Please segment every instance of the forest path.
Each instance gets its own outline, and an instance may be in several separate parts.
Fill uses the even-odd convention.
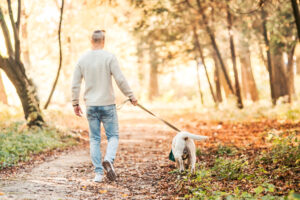
[[[109,182],[106,177],[102,183],[94,183],[92,180],[94,176],[93,169],[90,159],[88,146],[82,149],[71,151],[67,151],[54,158],[53,157],[29,170],[25,170],[21,171],[16,175],[5,178],[0,181],[0,191],[4,193],[0,199],[49,199],[53,200],[64,199],[171,199],[174,194],[168,184],[168,173],[174,164],[168,159],[172,138],[175,134],[167,127],[156,120],[142,113],[136,112],[125,112],[119,112],[120,130],[120,141],[118,153],[115,163],[115,169],[118,176],[116,182]],[[102,130],[102,139],[101,146],[102,152],[105,152],[107,142]],[[83,122],[86,126],[82,128],[87,131],[87,123]]]

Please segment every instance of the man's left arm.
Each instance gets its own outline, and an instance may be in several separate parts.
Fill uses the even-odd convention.
[[[83,77],[82,74],[79,64],[77,64],[75,68],[74,75],[73,73],[72,88],[72,106],[73,104],[74,111],[77,116],[81,117],[82,111],[79,105],[79,101],[80,93],[82,78]]]

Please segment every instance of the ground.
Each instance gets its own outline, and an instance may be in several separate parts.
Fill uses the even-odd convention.
[[[170,199],[174,195],[171,190],[161,191],[162,185],[166,187],[166,179],[169,171],[173,164],[168,158],[172,137],[175,133],[167,127],[154,119],[142,113],[130,114],[125,112],[119,112],[120,126],[120,143],[117,158],[115,163],[115,167],[118,177],[116,182],[110,182],[105,178],[104,183],[93,183],[92,180],[94,175],[93,170],[89,155],[89,149],[88,145],[84,145],[78,148],[72,148],[62,153],[58,153],[47,158],[41,163],[28,166],[24,169],[18,169],[16,173],[7,177],[2,174],[0,185],[1,191],[6,195],[0,196],[0,199],[131,199],[144,199],[148,198],[157,199]],[[85,134],[88,129],[84,119],[80,119],[80,129]],[[106,144],[106,137],[102,135],[101,149],[104,153]]]
[[[172,139],[176,133],[171,129],[156,119],[136,108],[119,109],[120,133],[120,143],[115,165],[116,172],[118,176],[116,182],[110,182],[105,178],[103,183],[93,183],[93,167],[90,160],[88,143],[83,141],[88,140],[88,126],[85,118],[77,118],[72,115],[64,115],[58,114],[50,116],[57,119],[55,123],[58,127],[68,127],[74,133],[81,133],[82,144],[62,152],[58,151],[52,152],[50,156],[46,156],[28,165],[22,165],[15,170],[1,172],[0,190],[1,194],[0,199],[134,199],[177,199],[187,194],[194,195],[190,186],[202,189],[209,186],[221,191],[235,191],[238,186],[245,191],[253,193],[258,185],[253,179],[241,182],[237,180],[219,180],[216,175],[209,177],[205,180],[215,180],[203,185],[206,181],[192,182],[202,175],[198,174],[185,182],[178,181],[180,177],[184,177],[180,180],[186,180],[186,176],[181,176],[176,172],[174,162],[168,160]],[[293,131],[299,135],[300,123],[271,120],[247,122],[230,122],[201,120],[201,116],[188,114],[178,116],[172,115],[166,110],[155,110],[155,113],[161,113],[163,117],[180,128],[198,134],[206,135],[211,138],[204,142],[195,142],[199,151],[197,161],[201,174],[206,166],[208,170],[214,167],[216,159],[222,158],[235,160],[244,156],[248,158],[249,166],[258,154],[268,148],[271,144],[266,140],[268,132],[279,132],[283,130]],[[293,169],[287,173],[297,173],[274,179],[268,183],[276,185],[276,195],[281,194],[285,195],[291,190],[298,190],[296,185],[300,175]],[[106,138],[102,131],[102,137],[101,148],[104,153],[106,145]],[[241,148],[233,156],[231,146],[237,149]],[[253,173],[248,171],[251,167],[245,173]]]

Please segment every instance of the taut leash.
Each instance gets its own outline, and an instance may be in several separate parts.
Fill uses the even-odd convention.
[[[180,132],[180,130],[176,127],[170,123],[163,119],[157,116],[153,113],[140,104],[139,103],[136,105],[146,112],[158,119],[174,130],[178,132]]]
[[[145,107],[138,103],[137,106],[141,108],[143,110],[156,118],[161,121],[168,126],[174,130],[178,132],[180,132],[180,129],[179,129],[170,123],[154,114],[154,113],[147,109]],[[130,102],[130,99],[128,99],[124,101],[118,106],[117,107],[118,110],[122,108],[129,100]]]
[[[168,126],[174,130],[178,132],[180,132],[180,129],[179,129],[170,123],[163,119],[155,115],[154,113],[147,109],[145,107],[138,103],[137,106],[139,107],[143,110],[156,118],[161,121]],[[118,110],[122,108],[129,100],[130,102],[130,99],[128,99],[124,101],[118,106],[117,107]],[[174,163],[175,161],[175,160],[172,150],[171,150],[169,154],[169,160],[173,161]]]

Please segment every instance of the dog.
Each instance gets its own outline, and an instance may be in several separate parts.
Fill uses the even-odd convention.
[[[188,163],[187,163],[190,168],[192,173],[195,173],[196,153],[196,149],[195,145],[194,140],[204,140],[209,138],[206,136],[197,135],[189,133],[189,132],[182,131],[177,133],[177,135],[173,138],[172,145],[172,150],[175,160],[176,163],[179,168],[180,172],[184,172],[184,160],[188,158]]]

